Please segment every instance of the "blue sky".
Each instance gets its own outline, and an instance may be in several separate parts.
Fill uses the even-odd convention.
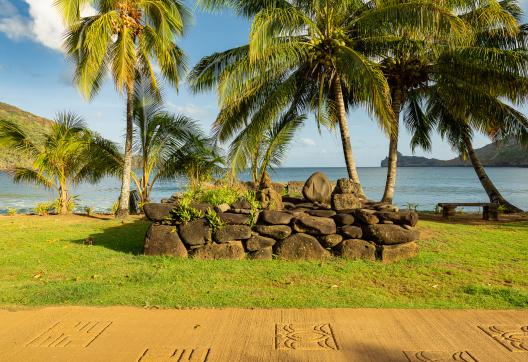
[[[110,139],[120,142],[124,131],[124,100],[115,91],[109,80],[99,95],[88,104],[71,83],[72,66],[64,56],[60,48],[63,27],[59,17],[52,5],[55,0],[0,0],[0,101],[11,104],[33,113],[50,118],[60,111],[69,110],[82,115],[93,129]],[[186,53],[191,67],[203,56],[246,43],[248,38],[249,22],[228,12],[212,15],[196,9],[194,2],[188,1],[195,14],[194,22],[187,34],[179,43]],[[292,146],[284,166],[300,167],[307,166],[344,166],[339,135],[323,129],[320,135],[313,121],[308,121]],[[378,166],[387,153],[388,142],[374,121],[362,109],[349,113],[352,144],[358,165],[362,167]],[[166,102],[168,110],[185,114],[199,120],[205,130],[209,130],[218,110],[215,93],[192,95],[183,83],[178,92],[166,87]],[[442,140],[435,136],[431,153],[416,152],[416,154],[445,159],[456,156]],[[410,155],[409,136],[404,130],[400,143],[400,152]],[[490,141],[479,135],[475,141],[475,146],[483,146]],[[526,11],[528,7],[528,0],[523,0],[523,5]]]

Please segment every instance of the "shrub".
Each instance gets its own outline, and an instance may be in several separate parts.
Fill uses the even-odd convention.
[[[94,213],[94,208],[89,206],[86,206],[84,209],[85,212],[87,216],[92,216]]]
[[[214,230],[216,230],[224,226],[224,223],[219,217],[215,210],[214,210],[210,208],[205,212],[205,217],[212,228]]]
[[[54,208],[54,203],[52,202],[42,202],[37,204],[34,210],[36,214],[40,216],[44,216],[49,215],[50,211]]]
[[[256,192],[252,190],[248,190],[250,191],[246,191],[243,197],[246,199],[251,206],[250,221],[250,226],[254,227],[253,226],[257,223],[259,215],[259,211],[261,207],[261,203],[257,200],[256,196]]]
[[[111,209],[111,213],[112,215],[116,215],[119,208],[119,201],[115,201],[117,202],[114,202]]]
[[[57,199],[50,204],[51,208],[55,213],[59,213],[61,209],[61,203],[60,199]],[[75,204],[76,197],[73,197],[72,199],[71,197],[67,203],[67,211],[69,212],[73,212],[76,202]]]
[[[204,213],[190,206],[190,201],[192,200],[186,199],[182,199],[179,203],[171,212],[171,218],[183,223],[187,223],[194,220],[205,217]]]
[[[7,210],[7,214],[8,216],[12,216],[16,215],[18,210],[15,208],[8,208]]]
[[[216,188],[205,191],[195,191],[194,194],[195,200],[202,202],[207,203],[213,206],[217,206],[222,204],[226,204],[230,205],[237,201],[241,196],[239,191],[235,189],[229,187],[223,186],[225,187]]]

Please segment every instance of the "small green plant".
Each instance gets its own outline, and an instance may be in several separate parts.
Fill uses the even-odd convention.
[[[501,205],[498,206],[497,211],[500,213],[505,213],[507,209],[506,206],[501,204]]]
[[[18,210],[15,208],[8,208],[7,211],[7,215],[10,216],[14,216],[16,215]]]
[[[205,213],[205,217],[213,230],[216,230],[224,226],[224,222],[220,219],[218,215],[214,209],[209,208]]]
[[[76,204],[76,200],[79,198],[76,196],[74,196],[67,201],[66,207],[67,211],[71,213],[74,209]],[[61,209],[61,203],[60,199],[55,199],[51,204],[51,209],[53,209],[55,213],[59,213]]]
[[[246,199],[251,206],[249,225],[252,227],[255,226],[258,220],[259,215],[261,206],[260,202],[256,199],[256,192],[252,190],[250,190],[245,193],[243,197]]]
[[[51,211],[54,207],[53,202],[42,202],[37,204],[34,210],[36,214],[40,216],[44,216],[49,215]]]
[[[111,213],[112,215],[116,215],[119,208],[119,201],[115,201],[117,202],[114,202],[111,209]]]
[[[240,193],[235,189],[225,186],[223,187],[199,192],[195,197],[196,200],[202,202],[207,203],[213,206],[217,206],[222,204],[226,204],[230,205],[237,201],[240,197]]]
[[[190,205],[190,201],[186,199],[182,199],[176,207],[171,211],[171,215],[172,219],[183,223],[187,223],[194,220],[201,218],[205,216],[203,212],[194,208]]]
[[[92,216],[94,213],[94,208],[90,206],[86,206],[84,209],[85,212],[87,216]]]

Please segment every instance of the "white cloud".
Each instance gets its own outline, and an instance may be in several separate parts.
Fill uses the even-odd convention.
[[[301,142],[304,146],[308,146],[312,147],[316,146],[316,142],[312,139],[308,138],[301,138]]]
[[[63,51],[62,46],[64,33],[66,28],[58,11],[54,4],[55,0],[24,0],[28,5],[28,16],[24,16],[18,12],[9,0],[0,0],[0,32],[4,33],[8,38],[15,40],[28,39],[39,43],[51,49],[59,51]],[[95,12],[94,8],[88,7],[82,13],[83,16],[93,15]]]
[[[204,118],[210,115],[210,111],[211,107],[209,106],[200,106],[190,103],[183,106],[178,105],[169,101],[165,103],[171,108],[177,112],[193,118]]]

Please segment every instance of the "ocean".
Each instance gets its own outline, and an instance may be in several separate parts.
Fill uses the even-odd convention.
[[[399,168],[394,204],[405,208],[410,204],[415,204],[419,210],[433,210],[438,202],[486,202],[488,199],[473,169],[469,168],[432,168]],[[53,200],[56,196],[53,192],[30,184],[15,184],[9,174],[0,172],[0,214],[5,214],[8,208],[15,208],[21,213],[31,212],[37,203]],[[523,209],[528,211],[528,168],[487,168],[489,175],[506,199]],[[81,211],[88,206],[99,212],[108,212],[119,196],[119,179],[107,178],[95,185],[85,184],[75,186],[72,193],[77,196],[78,202],[77,211]],[[346,168],[280,168],[271,172],[272,179],[277,182],[296,181],[304,181],[314,172],[321,171],[327,174],[331,180],[346,177]],[[382,197],[386,175],[386,168],[358,168],[364,190],[370,199],[377,200]],[[186,188],[186,180],[182,178],[171,181],[160,181],[155,185],[152,195],[153,201],[158,201]],[[241,175],[241,179],[248,180],[248,175]]]

